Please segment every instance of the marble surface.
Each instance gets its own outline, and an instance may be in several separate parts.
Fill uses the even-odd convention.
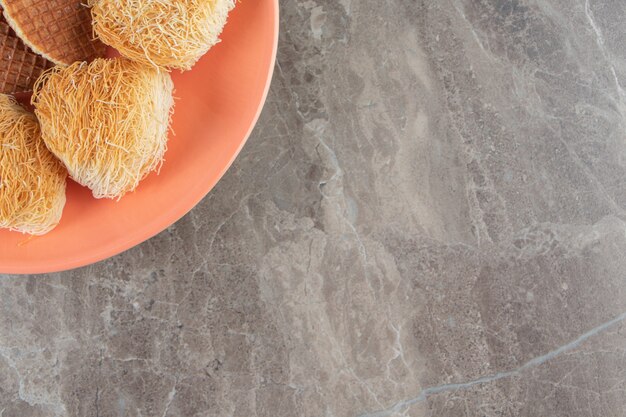
[[[341,417],[430,416],[623,417],[626,413],[626,4],[621,0],[284,0],[281,5],[281,37],[274,81],[264,113],[246,148],[218,187],[188,216],[158,236],[118,257],[80,270],[46,276],[0,277],[0,416],[280,416]]]

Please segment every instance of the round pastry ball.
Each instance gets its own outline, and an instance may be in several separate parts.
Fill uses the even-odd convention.
[[[170,120],[173,107],[173,83],[168,73],[151,66],[121,58],[111,59],[97,59],[90,63],[76,63],[68,67],[56,67],[43,74],[36,83],[32,100],[36,114],[40,121],[43,140],[52,153],[61,160],[74,180],[92,190],[94,197],[118,199],[128,192],[135,190],[141,180],[161,165],[166,148]]]
[[[146,62],[159,67],[188,70],[213,46],[219,42],[219,37],[226,22],[229,11],[235,7],[235,0],[90,0],[89,3],[92,8],[92,19],[95,32],[102,41],[118,50],[123,56],[139,62]]]
[[[33,235],[42,235],[50,231],[59,223],[66,200],[65,190],[67,173],[63,166],[49,151],[42,140],[39,125],[35,116],[20,106],[13,97],[2,94],[0,98],[0,227]]]

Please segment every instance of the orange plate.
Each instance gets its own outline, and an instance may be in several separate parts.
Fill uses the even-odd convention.
[[[159,175],[153,174],[141,183],[137,191],[126,196],[119,202],[93,199],[89,191],[70,181],[68,185],[68,202],[60,225],[48,235],[33,238],[14,232],[0,231],[0,272],[17,274],[55,272],[83,266],[105,259],[137,245],[165,229],[191,210],[214,186],[229,167],[243,146],[258,118],[267,94],[275,61],[278,35],[278,0],[246,0],[239,2],[230,16],[221,41],[189,72],[173,74],[177,97],[173,128],[176,135],[170,138],[166,160]]]

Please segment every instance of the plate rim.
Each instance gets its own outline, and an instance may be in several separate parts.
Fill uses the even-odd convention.
[[[69,260],[60,260],[32,266],[26,265],[1,266],[0,274],[15,275],[32,275],[63,272],[92,265],[120,254],[156,236],[183,218],[205,198],[230,168],[247,142],[258,121],[267,99],[274,74],[278,47],[280,19],[279,0],[270,0],[273,6],[274,16],[274,22],[272,48],[268,71],[263,92],[254,116],[251,121],[247,131],[235,152],[214,181],[194,196],[193,200],[190,205],[186,204],[173,211],[171,217],[163,223],[153,228],[147,228],[143,232],[100,251],[96,250],[84,256]]]

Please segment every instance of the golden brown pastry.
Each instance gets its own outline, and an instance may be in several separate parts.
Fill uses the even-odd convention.
[[[226,22],[228,14],[235,6],[235,0],[90,0],[94,29],[100,39],[117,50],[124,56],[133,60],[148,63],[158,67],[188,70],[213,46],[219,42],[219,37]]]
[[[25,110],[10,96],[0,94],[0,227],[29,234],[40,235],[47,233],[59,223],[66,200],[65,194],[67,173],[60,162],[49,152],[42,140],[39,124],[33,114]]]
[[[92,190],[94,197],[119,199],[126,193],[134,190],[142,179],[161,165],[166,147],[173,100],[172,96],[173,84],[169,74],[154,67],[122,58],[112,59],[97,59],[90,64],[76,63],[66,68],[58,67],[43,74],[35,86],[32,102],[41,125],[43,140],[54,155],[61,160],[74,180]]]

